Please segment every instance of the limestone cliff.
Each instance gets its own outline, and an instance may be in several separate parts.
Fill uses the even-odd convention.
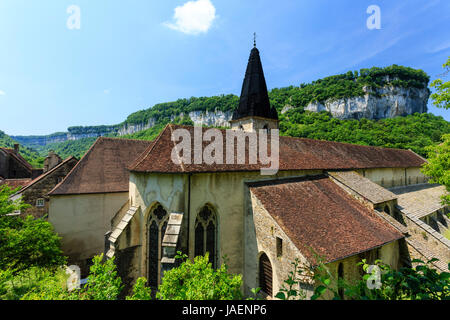
[[[367,93],[363,96],[339,99],[335,100],[331,99],[324,102],[317,102],[309,103],[305,109],[312,112],[329,111],[334,117],[342,119],[348,119],[352,118],[357,119],[365,118],[370,119],[375,119],[392,118],[398,116],[403,116],[415,113],[427,113],[427,102],[430,94],[428,88],[419,89],[417,88],[405,88],[389,86],[385,86],[374,90],[366,88],[363,90]]]

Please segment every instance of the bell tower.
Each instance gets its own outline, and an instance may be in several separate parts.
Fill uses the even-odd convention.
[[[257,131],[261,129],[278,129],[278,115],[276,109],[270,106],[266,83],[260,57],[255,40],[254,45],[251,51],[241,92],[239,106],[234,112],[230,122],[232,130]]]

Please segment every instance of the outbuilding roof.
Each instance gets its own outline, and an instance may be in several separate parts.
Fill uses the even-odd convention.
[[[23,187],[22,188],[28,185],[32,180],[31,178],[13,179],[2,179],[2,177],[0,177],[0,188],[2,185],[6,185],[12,189],[15,189],[19,187]]]
[[[338,171],[334,172],[326,172],[331,176],[338,181],[344,185],[350,188],[374,204],[377,204],[396,199],[397,195],[382,187],[354,171]]]
[[[150,141],[113,138],[99,137],[83,157],[69,173],[62,182],[57,185],[49,194],[50,195],[86,194],[95,193],[128,192],[129,186],[129,172],[126,167],[140,154],[150,145]]]
[[[305,257],[311,262],[317,262],[313,253],[314,252],[324,259],[325,263],[343,259],[381,246],[404,237],[405,236],[381,218],[372,210],[366,207],[341,188],[328,177],[323,175],[293,179],[265,181],[248,184],[250,190],[279,225]]]

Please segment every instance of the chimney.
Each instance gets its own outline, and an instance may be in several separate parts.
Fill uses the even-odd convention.
[[[14,144],[14,151],[17,155],[19,152],[19,144]]]

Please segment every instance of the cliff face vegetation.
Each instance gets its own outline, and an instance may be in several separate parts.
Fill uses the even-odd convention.
[[[440,142],[442,134],[449,133],[449,123],[442,118],[427,114],[427,104],[430,93],[428,88],[429,78],[425,72],[407,67],[394,65],[384,68],[362,69],[328,77],[306,84],[281,88],[274,88],[269,93],[270,102],[278,111],[281,120],[280,124],[281,134],[295,136],[398,148],[410,148],[421,155],[425,155],[425,146]],[[57,133],[46,136],[16,136],[12,138],[36,150],[42,156],[52,149],[62,156],[74,155],[80,158],[98,136],[113,136],[142,139],[154,139],[163,127],[168,123],[193,124],[220,127],[227,127],[233,111],[239,103],[239,97],[230,94],[210,97],[179,99],[173,102],[161,103],[150,108],[133,113],[123,122],[117,125],[106,126],[72,127],[65,133]]]

